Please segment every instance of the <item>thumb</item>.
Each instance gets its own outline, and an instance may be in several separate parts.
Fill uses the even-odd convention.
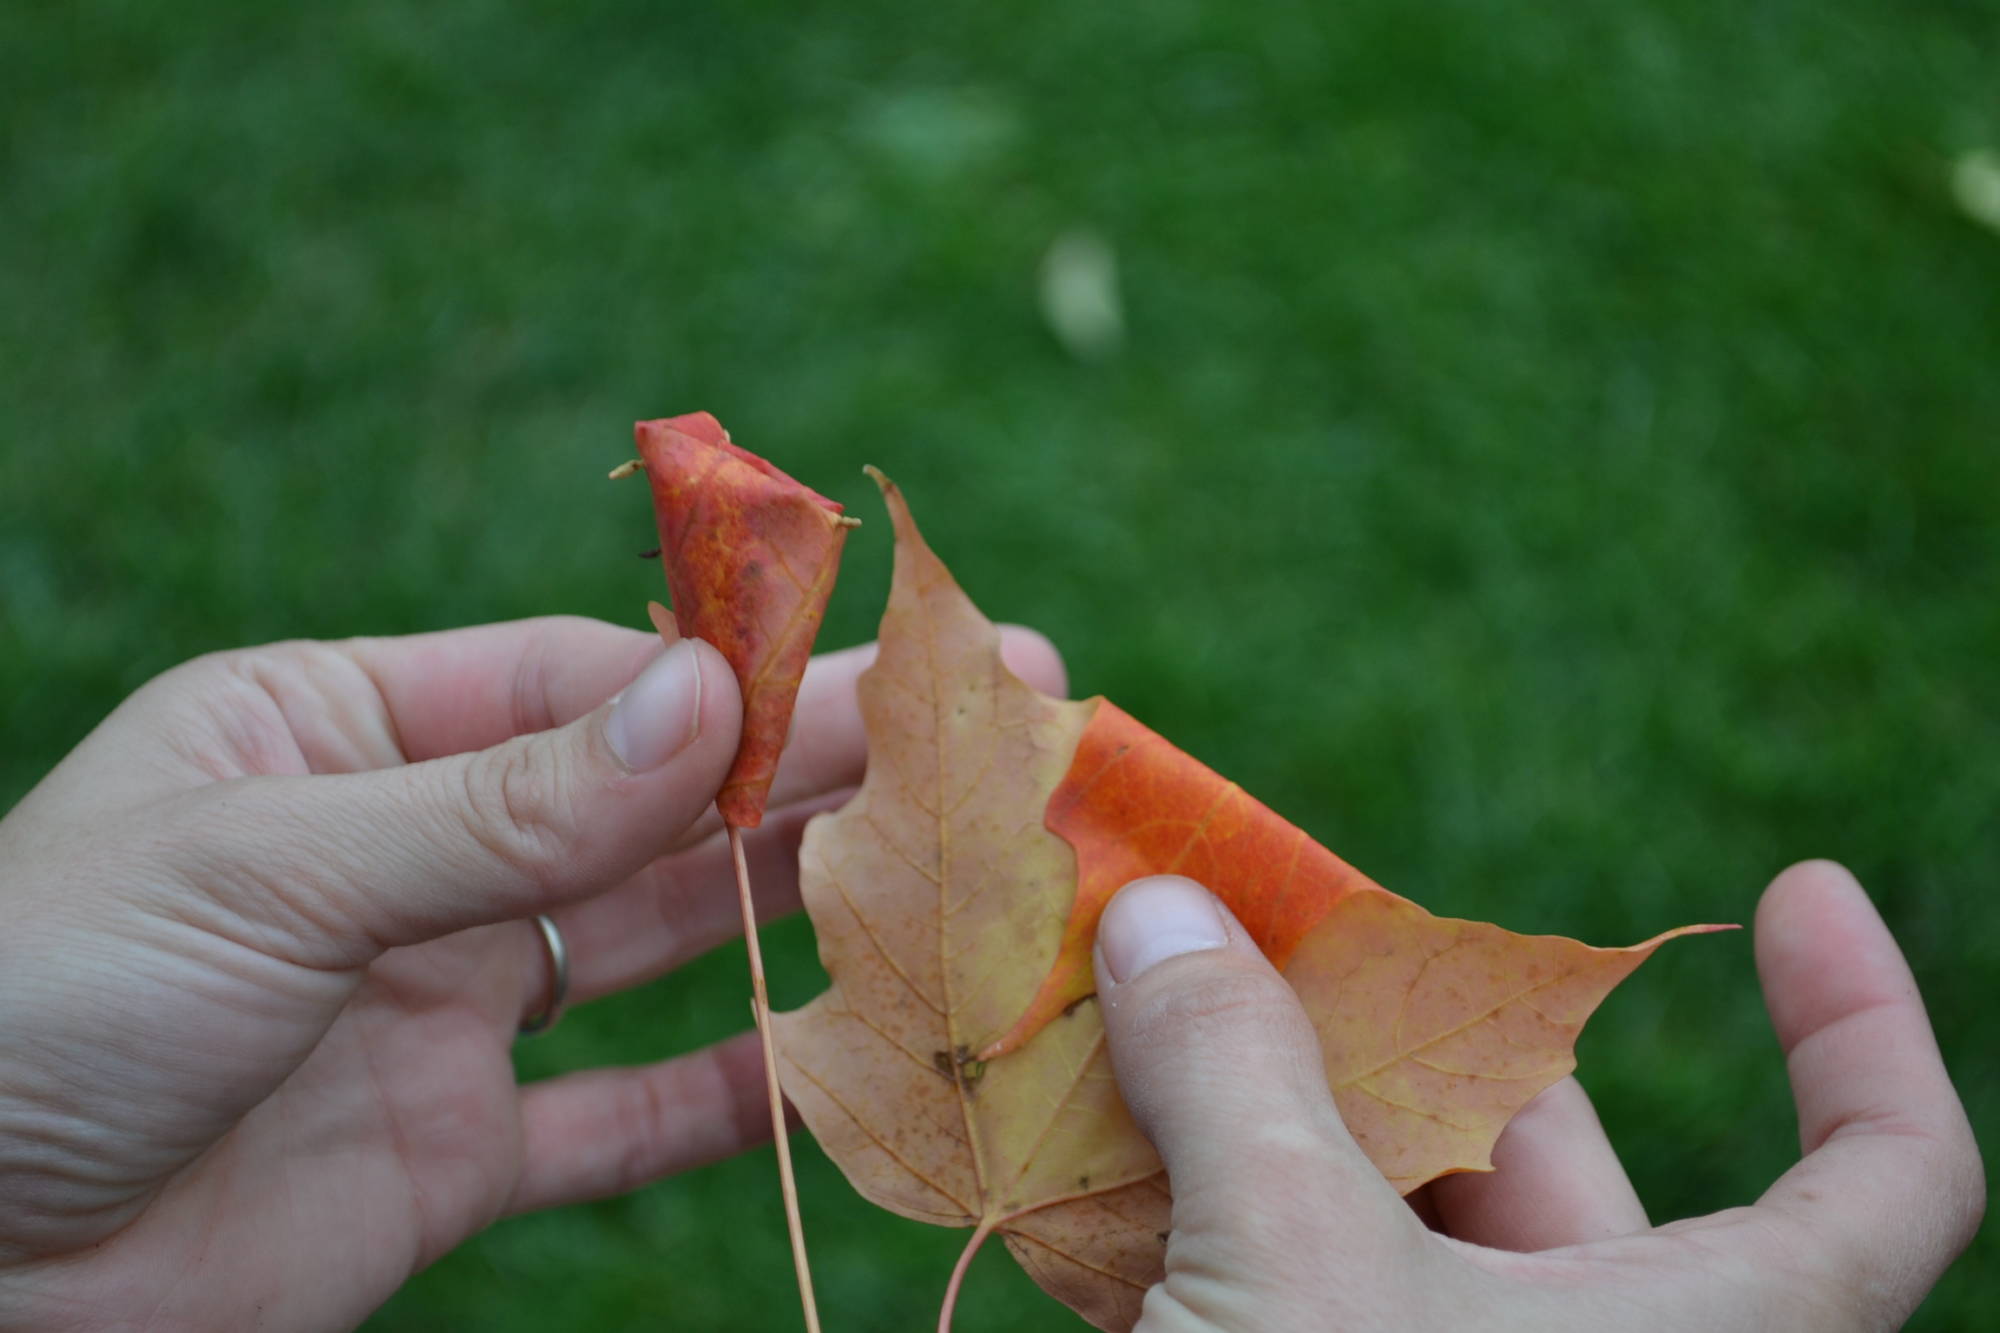
[[[291,960],[325,968],[357,966],[387,948],[434,938],[472,926],[523,918],[595,893],[635,873],[664,851],[711,803],[734,758],[741,722],[738,687],[727,661],[705,641],[684,639],[653,660],[619,696],[565,727],[521,735],[488,749],[363,773],[246,779],[197,789],[178,802],[165,841],[200,890]]]
[[[1415,1251],[1423,1228],[1344,1128],[1328,1089],[1318,1039],[1296,996],[1221,902],[1194,881],[1164,875],[1131,882],[1108,903],[1099,926],[1095,958],[1099,1000],[1116,1075],[1127,1105],[1164,1160],[1173,1192],[1173,1244],[1169,1251],[1169,1289],[1191,1259],[1232,1288],[1258,1287],[1300,1294],[1322,1291],[1329,1263],[1353,1275]]]

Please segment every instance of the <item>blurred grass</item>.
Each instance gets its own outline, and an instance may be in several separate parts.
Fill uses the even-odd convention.
[[[1687,920],[1745,920],[1767,876],[1806,854],[1847,860],[1905,941],[1983,1139],[2000,1124],[2000,1065],[1986,1029],[2000,970],[2000,237],[1957,210],[1947,181],[1958,155],[2000,143],[2000,2],[1551,5],[1166,3],[1139,20],[1112,7],[573,3],[293,6],[26,1],[0,19],[0,801],[12,801],[133,684],[197,651],[275,637],[404,631],[563,610],[638,623],[657,585],[642,494],[601,483],[635,417],[705,407],[801,477],[872,516],[863,461],[902,481],[935,543],[990,614],[1039,624],[1064,644],[1079,691],[1106,691],[1396,888],[1439,910],[1614,944]],[[791,1329],[796,1320],[766,1152],[599,1206],[505,1223],[414,1281],[372,1329]],[[1783,1079],[1742,935],[1674,946],[1610,1001],[1583,1043],[1582,1072],[1657,1218],[1749,1200],[1796,1151]],[[923,1327],[959,1238],[871,1211],[809,1147],[802,1181],[824,1305],[840,1330]],[[526,1072],[660,1057],[740,1027],[743,987],[739,949],[576,1016],[523,1057]],[[1082,226],[1116,247],[1128,337],[1117,353],[1073,362],[1037,316],[1035,269],[1053,239]],[[1066,1326],[994,1246],[977,1267],[961,1330]],[[2000,1304],[2000,1254],[1988,1231],[1913,1326],[1969,1329]],[[824,642],[868,638],[887,578],[886,524],[859,533]],[[783,1003],[817,987],[809,932],[796,921],[771,933]]]

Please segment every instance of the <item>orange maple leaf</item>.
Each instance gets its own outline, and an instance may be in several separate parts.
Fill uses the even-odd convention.
[[[1319,1034],[1330,1087],[1345,1124],[1371,1161],[1403,1193],[1452,1172],[1491,1170],[1491,1147],[1517,1110],[1575,1068],[1574,1044],[1585,1022],[1610,991],[1668,939],[1735,928],[1727,925],[1688,925],[1625,948],[1598,948],[1559,936],[1521,936],[1490,924],[1434,916],[1407,899],[1376,889],[1345,896],[1297,946],[1283,970]]]
[[[1098,1329],[1126,1333],[1138,1320],[1146,1291],[1164,1278],[1166,1239],[1170,1231],[1172,1200],[1166,1176],[1162,1173],[1120,1188],[1058,1204],[1017,1219],[1003,1235],[1008,1250],[1040,1286]]]
[[[735,445],[715,417],[701,412],[637,423],[635,435],[652,491],[665,572],[680,633],[707,640],[732,664],[742,692],[744,717],[738,753],[716,803],[725,822],[743,829],[758,826],[788,729],[797,691],[833,586],[846,530],[857,521],[842,517],[842,506],[814,492],[761,458]]]
[[[1600,949],[1559,937],[1523,937],[1487,924],[1435,917],[1415,904],[1377,888],[1345,894],[1295,948],[1285,972],[1315,1027],[1335,1104],[1358,1145],[1399,1191],[1406,1194],[1443,1174],[1491,1169],[1491,1148],[1520,1106],[1575,1068],[1574,1042],[1585,1021],[1609,991],[1665,941],[1680,935],[1731,927],[1691,926],[1624,949]],[[1005,1236],[1010,1250],[1041,1286],[1098,1328],[1123,1333],[1136,1323],[1145,1291],[1163,1277],[1172,1198],[1162,1176],[1100,1195],[1062,1202],[1015,1221]]]
[[[1369,1158],[1403,1191],[1450,1171],[1488,1169],[1492,1145],[1516,1110],[1574,1066],[1573,1040],[1602,997],[1667,937],[1613,950],[1435,917],[1378,886],[1245,793],[1103,700],[1071,704],[1039,695],[1001,665],[997,634],[921,539],[898,492],[879,476],[896,526],[896,572],[876,662],[859,686],[870,759],[862,791],[841,811],[812,822],[801,855],[801,888],[832,986],[803,1010],[774,1017],[787,1091],[817,1139],[863,1195],[910,1218],[976,1229],[947,1290],[947,1310],[978,1240],[997,1231],[1038,1283],[1104,1330],[1129,1330],[1161,1269],[1171,1201],[1155,1157],[1119,1100],[1089,979],[1089,948],[1105,899],[1130,878],[1176,870],[1216,888],[1293,984],[1316,1028],[1334,1099]],[[996,1032],[1014,1038],[1000,1058],[983,1059],[975,1044]]]

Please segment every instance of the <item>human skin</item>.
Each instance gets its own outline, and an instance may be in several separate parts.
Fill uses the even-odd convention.
[[[735,750],[739,703],[727,666],[704,644],[663,653],[654,637],[576,619],[547,619],[405,638],[283,644],[205,657],[159,677],[120,707],[0,823],[0,1329],[351,1329],[412,1273],[498,1216],[611,1194],[734,1152],[769,1134],[759,1060],[749,1034],[659,1064],[516,1085],[508,1052],[520,1019],[543,1004],[550,979],[530,915],[551,912],[571,945],[573,1003],[640,983],[733,936],[739,920],[726,855],[708,806]],[[1167,1161],[1177,1200],[1166,1280],[1148,1296],[1141,1333],[1286,1330],[1877,1329],[1900,1323],[1976,1228],[1984,1202],[1980,1160],[1902,957],[1857,885],[1837,867],[1815,862],[1780,875],[1757,911],[1758,965],[1798,1098],[1805,1158],[1753,1206],[1652,1230],[1580,1087],[1561,1082],[1515,1118],[1495,1149],[1497,1172],[1436,1181],[1419,1201],[1434,1230],[1388,1188],[1341,1127],[1298,1003],[1216,902],[1187,881],[1141,882],[1106,910],[1097,962],[1105,1019],[1125,1096]],[[796,906],[796,844],[806,817],[841,800],[865,761],[853,689],[866,649],[822,657],[808,674],[767,823],[749,839],[762,913]],[[1040,689],[1062,691],[1061,663],[1043,639],[1009,630],[1008,662]]]
[[[1751,1205],[1653,1228],[1580,1086],[1559,1082],[1517,1115],[1495,1149],[1495,1172],[1444,1177],[1407,1204],[1368,1162],[1344,1127],[1325,1082],[1316,1035],[1296,999],[1220,903],[1194,882],[1168,877],[1137,881],[1112,900],[1100,924],[1095,965],[1111,1054],[1127,1103],[1165,1160],[1175,1198],[1165,1280],[1148,1292],[1136,1333],[1582,1332],[1676,1330],[1850,1333],[1899,1327],[1977,1230],[1985,1201],[1982,1161],[1905,961],[1859,884],[1839,865],[1810,861],[1779,874],[1757,905],[1754,942],[1765,997],[1795,1093],[1803,1157]]]
[[[736,750],[741,711],[734,676],[709,645],[556,617],[404,638],[288,643],[205,656],[166,673],[131,696],[0,822],[0,1329],[57,1332],[352,1329],[416,1271],[500,1216],[621,1192],[769,1138],[761,1063],[752,1033],[649,1067],[584,1072],[519,1087],[509,1058],[519,1021],[546,1002],[551,977],[532,915],[551,913],[569,942],[572,1004],[643,982],[737,934],[741,923],[727,849],[710,805]],[[853,685],[872,648],[818,658],[806,677],[766,823],[746,840],[762,913],[796,907],[796,846],[805,820],[859,781],[866,753]],[[1063,690],[1061,661],[1038,635],[1008,630],[1004,645],[1013,668],[1044,689]]]

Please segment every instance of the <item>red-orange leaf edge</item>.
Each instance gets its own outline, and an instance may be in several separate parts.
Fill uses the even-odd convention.
[[[1273,964],[1281,969],[1299,942],[1347,895],[1361,889],[1388,892],[1257,800],[1107,700],[1100,700],[1068,770],[1046,807],[1045,824],[1077,850],[1078,887],[1056,960],[1026,1011],[1007,1031],[986,1044],[976,1058],[991,1059],[1017,1050],[1066,1009],[1094,992],[1091,953],[1099,918],[1110,897],[1124,884],[1145,874],[1176,873],[1200,881],[1225,902]]]

